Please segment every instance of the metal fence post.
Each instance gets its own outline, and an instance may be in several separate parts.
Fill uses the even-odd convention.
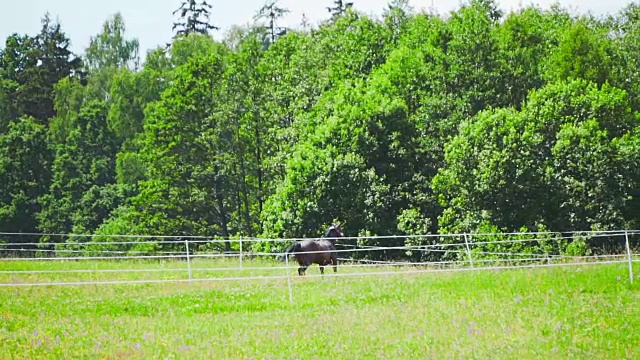
[[[468,236],[465,232],[464,236],[466,249],[469,260],[469,262],[472,269],[474,267],[473,260],[470,249]]]
[[[291,305],[293,305],[293,297],[292,288],[290,271],[289,264],[289,258],[288,254],[285,254],[286,268],[287,276],[287,280],[289,295],[289,300]]]
[[[628,260],[629,278],[631,283],[633,283],[633,274],[632,259],[632,255],[631,253],[629,239],[627,230],[625,230],[625,238],[626,248]]]
[[[188,240],[185,240],[185,245],[187,262],[188,272],[188,276],[189,280],[192,280],[192,275],[191,264],[189,247]]]

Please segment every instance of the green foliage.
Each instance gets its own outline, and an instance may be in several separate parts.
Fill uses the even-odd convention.
[[[529,7],[517,13],[511,13],[507,15],[502,26],[497,29],[498,45],[501,55],[500,60],[505,68],[506,75],[503,79],[505,89],[506,103],[520,109],[524,102],[530,90],[541,88],[544,84],[544,67],[556,46],[559,35],[571,23],[569,18],[562,15],[557,15],[537,8]]]
[[[0,113],[6,121],[17,120],[21,115],[33,116],[40,124],[46,124],[55,114],[53,92],[54,87],[58,81],[68,77],[78,75],[82,65],[81,59],[74,56],[69,49],[70,41],[62,30],[60,24],[52,21],[47,13],[42,20],[42,27],[40,33],[33,37],[13,34],[6,41],[6,45],[0,54],[1,83],[0,92],[4,95],[0,96]]]
[[[172,44],[149,51],[142,66],[138,59],[138,40],[129,38],[121,15],[109,17],[80,60],[69,51],[70,40],[47,14],[38,35],[9,35],[0,54],[0,173],[3,187],[0,199],[0,230],[98,233],[103,240],[117,233],[145,235],[201,235],[213,238],[319,236],[332,221],[341,221],[346,235],[408,235],[498,232],[479,252],[563,253],[580,254],[618,251],[619,240],[590,238],[570,244],[554,239],[559,248],[550,250],[549,243],[528,242],[535,230],[552,232],[636,228],[640,225],[640,143],[639,9],[634,3],[606,18],[574,15],[558,6],[543,9],[531,6],[505,15],[493,0],[470,0],[446,16],[412,10],[404,0],[392,0],[380,20],[350,9],[352,3],[337,1],[331,6],[332,18],[312,30],[281,29],[277,23],[286,10],[269,1],[256,16],[263,23],[233,28],[221,43],[208,36],[210,4],[183,0]],[[456,237],[397,237],[391,240],[371,239],[347,242],[357,246],[430,245],[451,241]],[[459,256],[435,251],[415,251],[408,254],[397,251],[378,255],[423,261]],[[498,239],[517,239],[524,241],[506,246]],[[504,233],[523,231],[522,239]]]
[[[38,229],[37,215],[40,211],[40,205],[37,201],[38,197],[46,193],[50,179],[49,168],[53,159],[53,153],[47,145],[47,129],[30,117],[23,117],[16,121],[9,123],[8,131],[0,136],[0,231],[7,232],[26,232],[35,233]],[[25,239],[26,242],[33,242],[33,238]]]
[[[591,254],[591,251],[586,240],[583,238],[576,238],[566,247],[565,254],[569,256],[586,256]]]
[[[550,263],[556,257],[570,254],[573,242],[562,238],[562,234],[550,232],[544,225],[538,224],[536,228],[531,229],[524,227],[517,229],[517,234],[510,233],[484,220],[479,226],[476,234],[469,235],[469,242],[473,261],[481,261],[482,266],[490,266],[492,260],[497,262],[497,265],[519,265],[541,263]],[[463,252],[457,252],[458,260],[466,261],[467,254]]]
[[[147,107],[144,133],[141,141],[140,158],[148,167],[148,179],[140,182],[140,193],[130,200],[140,214],[140,226],[150,233],[183,234],[206,234],[212,231],[219,231],[224,237],[229,235],[229,198],[233,183],[230,173],[231,164],[227,162],[232,133],[221,114],[220,88],[223,72],[222,53],[214,51],[206,55],[193,57],[184,64],[177,67],[174,74],[174,83],[163,92],[161,100]],[[208,189],[216,189],[211,195]]]
[[[43,196],[39,200],[42,206],[42,211],[39,215],[39,228],[43,231],[49,233],[70,233],[76,227],[91,231],[105,219],[109,211],[109,206],[100,202],[109,203],[115,201],[109,191],[101,188],[113,183],[115,179],[115,156],[117,149],[114,136],[107,127],[107,105],[102,102],[91,102],[81,109],[80,113],[74,116],[71,122],[74,126],[64,143],[58,145],[56,149],[56,155],[52,165],[52,180],[48,193]]]
[[[594,83],[579,80],[548,86],[532,93],[522,111],[500,109],[483,112],[463,124],[459,134],[447,145],[445,157],[447,165],[434,179],[434,186],[445,209],[439,221],[445,231],[473,231],[485,220],[513,232],[523,226],[532,230],[541,224],[554,231],[621,228],[635,218],[624,215],[628,200],[632,198],[637,176],[628,176],[626,169],[635,164],[632,159],[622,155],[617,145],[619,138],[633,129],[634,118],[630,111],[624,92],[608,86],[598,87]]]
[[[138,55],[139,43],[137,39],[127,40],[125,38],[126,27],[123,19],[121,13],[117,13],[104,22],[102,32],[96,36],[91,37],[90,44],[85,53],[86,61],[86,65],[91,69],[102,69],[111,67],[120,68],[136,68],[138,65]]]
[[[334,220],[338,220],[348,225],[350,232],[363,228],[367,221],[366,213],[361,210],[367,206],[373,214],[374,209],[382,206],[379,192],[384,191],[373,170],[367,168],[362,157],[353,154],[335,155],[329,150],[303,148],[296,153],[287,166],[288,172],[282,185],[277,189],[276,194],[267,201],[263,214],[265,225],[265,234],[270,237],[320,236],[324,228]]]
[[[582,21],[578,21],[567,28],[560,37],[558,46],[549,59],[547,74],[551,81],[561,81],[567,79],[576,79],[581,78],[601,84],[605,83],[609,76],[611,65],[611,61],[608,53],[611,45],[611,41],[607,39],[606,29],[592,29],[587,24]]]
[[[108,121],[110,129],[125,143],[132,141],[143,131],[144,119],[144,110],[149,103],[159,100],[161,93],[165,86],[159,79],[164,72],[147,68],[142,71],[134,73],[126,69],[121,70],[114,74],[110,89],[111,106],[109,110]]]

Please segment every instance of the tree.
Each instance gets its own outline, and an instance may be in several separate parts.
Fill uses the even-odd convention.
[[[357,235],[360,230],[367,228],[368,211],[362,211],[367,207],[379,206],[376,193],[381,185],[373,170],[367,168],[363,158],[354,154],[339,155],[332,153],[334,149],[319,149],[305,144],[300,146],[287,165],[287,175],[274,194],[267,201],[263,215],[265,226],[265,235],[269,237],[283,237],[318,236],[318,230],[333,220],[339,220],[348,226],[347,234]]]
[[[290,12],[290,10],[277,6],[278,0],[274,0],[266,3],[258,12],[254,18],[256,20],[266,20],[269,24],[265,27],[268,29],[270,38],[270,43],[274,43],[277,38],[284,35],[287,31],[287,27],[281,27],[277,26],[277,21],[285,15],[285,14]]]
[[[210,30],[219,30],[219,28],[209,23],[211,5],[204,0],[200,2],[193,0],[186,0],[181,3],[180,8],[174,11],[173,14],[179,13],[179,22],[174,22],[172,30],[176,30],[176,36],[185,36],[193,33],[208,34]]]
[[[50,128],[53,142],[62,143],[74,126],[72,121],[83,106],[94,100],[101,101],[106,101],[113,105],[111,86],[116,76],[123,68],[127,70],[137,67],[138,59],[138,40],[125,40],[125,27],[124,22],[120,14],[116,14],[105,22],[101,33],[91,38],[91,43],[86,50],[85,61],[88,77],[85,82],[72,78],[64,78],[54,86],[54,107],[57,115],[52,119]]]
[[[233,142],[233,150],[235,154],[233,161],[237,178],[237,191],[238,195],[235,218],[240,222],[242,233],[252,237],[261,230],[260,214],[263,209],[266,195],[271,191],[274,174],[274,170],[268,166],[268,155],[277,152],[276,138],[278,123],[268,116],[265,110],[266,98],[264,82],[271,76],[264,68],[260,66],[264,55],[260,40],[257,36],[251,34],[243,39],[237,46],[235,53],[229,55],[225,77],[226,81],[223,97],[227,106],[224,107],[226,115],[230,120],[234,131]]]
[[[474,231],[486,221],[506,231],[517,231],[524,227],[533,231],[540,225],[555,231],[598,229],[619,226],[632,219],[625,218],[627,203],[637,177],[624,178],[628,168],[635,163],[633,157],[622,157],[615,144],[634,128],[634,119],[623,91],[607,86],[601,87],[581,79],[569,82],[549,85],[531,93],[524,108],[519,112],[512,109],[499,109],[483,111],[462,125],[459,134],[447,144],[445,154],[446,164],[433,180],[433,185],[445,210],[439,223],[444,232]]]
[[[571,229],[587,229],[610,230],[624,228],[626,224],[624,216],[625,203],[633,178],[627,178],[623,176],[626,163],[620,163],[616,148],[609,138],[607,131],[602,129],[598,121],[593,119],[577,124],[568,123],[561,128],[557,136],[558,140],[552,149],[554,181],[561,190],[559,200],[559,208],[561,212],[561,217],[567,221],[567,227]]]
[[[28,103],[26,114],[33,116],[37,119],[43,121],[49,120],[55,116],[53,88],[61,79],[77,76],[83,80],[82,63],[81,58],[74,56],[69,49],[70,41],[62,31],[60,23],[51,21],[47,13],[42,21],[42,29],[40,33],[36,38],[39,52],[37,70],[38,75],[26,83],[27,88],[26,92],[35,98]]]
[[[447,93],[455,94],[463,104],[468,115],[473,115],[486,107],[507,105],[505,96],[506,92],[503,86],[504,69],[500,60],[495,30],[500,14],[493,0],[472,0],[469,5],[461,8],[458,12],[454,13],[447,23],[446,48],[444,61],[446,62],[447,73],[445,81]]]
[[[559,40],[557,34],[563,33],[565,28],[571,23],[568,14],[561,12],[554,13],[533,7],[529,7],[518,12],[509,14],[497,30],[498,44],[499,51],[502,55],[499,60],[504,68],[505,76],[502,77],[504,91],[505,105],[521,108],[530,90],[537,89],[545,85],[544,68],[555,46]]]
[[[138,55],[139,47],[139,43],[137,39],[126,39],[126,27],[123,19],[120,13],[117,13],[104,22],[102,32],[90,38],[90,44],[85,52],[86,65],[91,75],[87,90],[87,96],[99,100],[109,100],[112,81],[116,73],[121,69],[136,70],[139,64],[139,59]]]
[[[137,224],[132,224],[132,229],[138,229],[148,234],[164,234],[213,235],[228,239],[236,231],[231,220],[231,209],[233,209],[234,187],[237,181],[233,167],[233,127],[223,111],[222,92],[225,50],[204,36],[194,34],[188,37],[200,37],[214,44],[194,54],[173,70],[172,82],[163,93],[160,100],[149,105],[145,112],[145,132],[141,135],[139,157],[147,166],[147,177],[139,183],[140,192],[129,200],[131,205],[118,212],[118,217],[110,219],[109,223],[118,223],[135,219]],[[105,224],[105,230],[114,225]]]
[[[41,209],[37,199],[47,192],[50,181],[50,168],[53,157],[53,153],[47,143],[47,131],[45,126],[40,124],[30,117],[23,117],[18,120],[9,124],[8,131],[0,136],[0,229],[4,232],[28,232],[33,233],[37,232],[38,226],[37,215]],[[22,238],[18,239],[34,243],[35,238]]]
[[[90,46],[85,50],[86,66],[91,70],[103,69],[111,67],[118,68],[136,69],[139,64],[139,59],[138,55],[139,49],[139,43],[137,39],[126,40],[126,28],[124,20],[120,13],[116,13],[107,20],[103,25],[102,32],[90,38]]]
[[[95,213],[87,213],[87,208],[83,206],[88,202],[82,200],[93,187],[104,187],[115,182],[115,156],[118,148],[115,138],[108,128],[107,123],[107,105],[103,102],[91,101],[76,114],[72,120],[73,127],[68,136],[63,143],[57,145],[55,158],[52,167],[52,180],[48,193],[39,199],[42,206],[42,211],[39,215],[40,222],[39,227],[42,231],[49,233],[69,233],[75,229],[81,231],[93,231],[106,217],[110,209]]]
[[[0,122],[0,132],[4,132],[7,128],[10,122],[18,119],[21,115],[26,113],[26,109],[27,95],[21,89],[24,84],[28,82],[28,73],[33,73],[38,63],[38,54],[37,50],[36,39],[32,37],[14,34],[6,38],[5,47],[0,53]]]
[[[54,86],[62,79],[72,77],[82,78],[82,62],[80,58],[74,56],[69,49],[70,41],[62,31],[60,24],[52,21],[47,13],[42,20],[42,27],[40,33],[34,37],[13,35],[7,39],[6,46],[0,55],[1,81],[0,86],[0,112],[6,125],[8,121],[15,120],[22,115],[31,116],[42,124],[46,124],[56,113],[54,106]]]
[[[629,97],[632,108],[640,108],[640,5],[635,3],[631,3],[624,8],[614,17],[610,21],[609,27],[612,40],[611,56],[612,62],[610,69],[609,83],[626,90]]]
[[[560,38],[558,46],[548,60],[546,76],[551,81],[561,81],[575,79],[585,79],[600,84],[604,84],[609,77],[611,65],[611,60],[609,54],[611,46],[611,41],[607,39],[606,29],[593,29],[584,19],[573,23],[563,32]]]
[[[331,15],[331,19],[334,20],[336,19],[345,13],[351,8],[352,8],[354,3],[352,2],[345,2],[342,0],[334,0],[334,6],[330,7],[327,7],[327,9]]]
[[[411,13],[413,9],[411,7],[408,0],[391,0],[384,11],[383,15],[385,23],[392,35],[392,40],[395,44],[405,32],[405,27],[409,19]]]
[[[303,13],[300,25],[302,29],[302,31],[307,31],[311,29],[311,25],[309,20],[305,13]]]

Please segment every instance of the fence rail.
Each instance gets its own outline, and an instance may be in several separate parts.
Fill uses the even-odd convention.
[[[115,241],[95,241],[60,243],[10,242],[0,244],[0,287],[127,284],[201,281],[237,281],[286,279],[289,287],[297,264],[286,256],[283,263],[274,260],[283,255],[281,251],[259,250],[260,245],[271,244],[281,248],[284,244],[310,238],[279,239],[242,238],[223,240],[197,236],[170,236],[114,235]],[[634,251],[640,248],[638,230],[613,230],[609,231],[577,231],[561,233],[541,232],[534,233],[462,234],[438,234],[347,237],[338,240],[336,252],[340,261],[338,273],[327,272],[326,277],[377,276],[396,274],[414,274],[447,271],[459,271],[610,264],[628,264],[629,281],[634,282],[633,264],[640,261],[640,255]],[[564,251],[562,247],[584,238],[595,242],[613,239],[623,245],[615,247],[620,251],[604,254],[574,254]],[[95,238],[97,235],[69,234],[38,234],[0,233],[0,239],[8,240],[16,236],[58,236],[68,238]],[[209,246],[222,243],[231,244],[232,251],[222,251]],[[174,250],[148,249],[162,244],[174,245]],[[120,247],[134,244],[134,249],[124,250]],[[123,239],[137,238],[138,241],[118,241]],[[161,274],[163,278],[154,278],[154,274]],[[428,254],[433,257],[425,260],[424,254]],[[324,251],[308,251],[302,253],[315,253]],[[312,278],[322,275],[308,274]],[[396,244],[401,239],[404,245]]]

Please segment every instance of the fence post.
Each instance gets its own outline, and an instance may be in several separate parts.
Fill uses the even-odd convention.
[[[631,253],[629,239],[627,230],[625,230],[625,239],[628,262],[629,274],[630,282],[633,283],[633,276],[632,259],[632,255]]]
[[[241,270],[243,267],[243,245],[242,236],[240,236],[239,241],[239,264]]]
[[[287,279],[289,295],[289,300],[291,305],[293,305],[293,297],[292,288],[290,271],[289,264],[289,258],[288,254],[285,254],[286,268],[287,275]]]
[[[192,274],[190,258],[190,254],[188,240],[185,240],[186,255],[187,261],[188,273],[188,277],[191,282],[192,279]]]
[[[473,268],[474,267],[473,260],[470,249],[468,236],[465,232],[464,236],[466,249],[470,264],[471,268]]]

